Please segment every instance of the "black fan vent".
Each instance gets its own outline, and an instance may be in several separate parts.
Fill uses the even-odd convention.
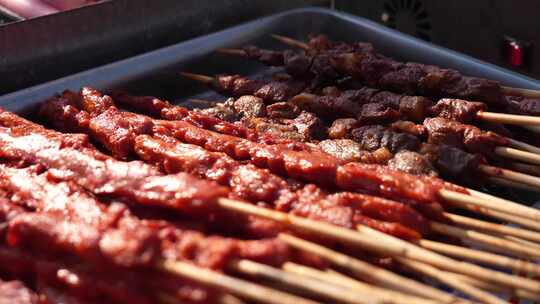
[[[430,41],[431,27],[428,14],[426,11],[422,2],[418,0],[390,0],[383,3],[383,12],[381,16],[381,21],[389,27],[411,35],[416,36],[427,41]]]

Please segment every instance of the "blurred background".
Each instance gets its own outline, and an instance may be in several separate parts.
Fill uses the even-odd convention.
[[[540,41],[540,33],[535,15],[538,1],[523,0],[519,1],[491,0],[461,1],[425,0],[366,0],[362,1],[340,0],[275,0],[271,1],[227,0],[220,1],[206,0],[113,0],[105,1],[83,0],[0,0],[0,76],[2,80],[0,94],[16,90],[172,44],[240,23],[285,10],[308,6],[321,6],[343,11],[370,19],[394,29],[536,78],[540,78],[540,51],[535,47]]]

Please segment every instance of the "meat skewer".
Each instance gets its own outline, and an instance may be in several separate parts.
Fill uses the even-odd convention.
[[[188,112],[187,110],[185,115],[178,115],[173,117],[166,115],[166,118],[176,120],[165,123],[161,122],[163,126],[169,125],[168,128],[172,129],[176,129],[175,134],[181,140],[186,140],[198,145],[202,145],[209,150],[225,152],[234,158],[245,159],[250,157],[249,149],[240,151],[237,147],[250,146],[254,144],[236,137],[235,139],[200,129],[193,129],[193,125],[186,125],[177,120],[185,119]],[[384,169],[377,166],[370,165],[350,164],[338,166],[339,162],[333,158],[328,158],[327,155],[321,154],[321,157],[317,157],[317,160],[322,161],[321,165],[323,165],[325,160],[330,160],[331,167],[324,166],[314,167],[319,169],[305,178],[312,180],[316,183],[328,183],[328,176],[332,176],[335,169],[339,168],[337,181],[344,190],[350,190],[352,185],[342,184],[357,173],[352,173],[346,177],[342,174],[348,174],[349,170],[353,171],[360,168],[364,168],[372,174],[378,176],[381,172],[376,172]],[[511,213],[521,212],[516,210],[525,208],[518,204],[511,204],[507,201],[497,200],[492,200],[496,203],[490,207],[490,203],[481,204],[483,206],[495,210]],[[155,98],[144,98],[132,100],[128,96],[124,96],[123,104],[130,105],[140,109],[147,109],[157,103]],[[266,167],[279,173],[283,173],[284,167],[278,168],[265,166],[264,159],[258,159],[259,153],[252,154],[256,158],[252,160],[256,165]],[[270,155],[279,154],[277,146],[260,147],[257,145],[258,151],[263,151],[267,149],[276,150],[275,152],[270,152]],[[183,109],[180,107],[161,104],[158,112],[166,108],[169,110],[164,110],[165,113],[172,111],[171,109]],[[297,151],[289,155],[291,160],[308,152]],[[537,211],[532,209],[528,211],[523,210],[523,217],[531,218],[531,214]],[[229,148],[223,144],[228,142],[233,143],[235,148]],[[477,204],[481,201],[475,198],[470,201],[471,204]],[[423,183],[423,179],[414,178],[414,183]],[[446,193],[448,192],[433,189],[434,193]],[[214,146],[214,141],[219,139],[220,144],[219,146]],[[318,170],[323,178],[318,179],[316,173]],[[432,196],[428,201],[439,201]],[[297,177],[303,177],[303,172],[294,172],[301,175]],[[323,173],[322,169],[331,171]],[[197,116],[200,120],[204,116]],[[413,186],[407,189],[413,189],[416,187]],[[511,209],[510,205],[516,207]],[[212,121],[219,121],[217,118]],[[202,122],[197,125],[204,125]],[[316,152],[315,155],[320,155]],[[441,195],[448,197],[444,194]],[[373,190],[373,188],[368,189]]]
[[[248,47],[241,50],[226,50],[221,52],[242,56],[261,61],[268,65],[285,66],[288,72],[299,77],[313,77],[327,79],[325,83],[332,82],[344,75],[350,75],[366,85],[379,87],[403,93],[417,93],[437,97],[450,97],[485,101],[494,106],[512,109],[520,114],[536,115],[532,105],[539,102],[529,100],[523,103],[515,98],[503,96],[500,90],[500,85],[496,82],[478,78],[463,76],[456,71],[415,63],[401,63],[375,53],[372,47],[347,47],[343,49],[325,50],[311,54],[299,54],[291,51],[281,52],[262,50],[255,47]]]
[[[318,97],[322,101],[314,101],[304,100],[304,98],[313,99],[317,96],[304,93],[300,94],[307,88],[305,84],[299,86],[300,79],[295,83],[291,81],[274,81],[254,80],[238,75],[217,75],[213,77],[198,74],[182,72],[181,76],[206,84],[218,92],[231,96],[238,97],[246,95],[252,95],[260,98],[269,103],[288,101],[295,97],[298,102],[306,106],[313,105],[310,109],[317,114],[321,114],[321,109],[326,114],[334,115],[357,116],[361,113],[366,104],[377,103],[382,103],[397,110],[404,111],[400,114],[411,115],[413,120],[419,120],[425,117],[425,113],[433,102],[423,96],[411,96],[395,94],[387,91],[381,91],[365,87],[343,92],[345,96],[341,98],[332,96]],[[451,119],[458,119],[463,122],[469,122],[473,119],[495,123],[531,126],[540,125],[540,118],[532,116],[488,112],[485,104],[480,102],[474,102],[458,99],[441,99],[439,103],[444,104],[446,111],[450,110]],[[467,112],[460,113],[463,109]],[[330,111],[333,107],[334,111]]]
[[[189,145],[167,144],[164,141],[156,139],[152,139],[146,135],[137,136],[136,145],[140,147],[134,149],[142,152],[141,157],[153,159],[163,163],[166,169],[175,171],[174,167],[195,168],[201,168],[208,165],[189,165],[190,153],[197,159],[203,158],[206,159],[211,159],[214,157],[223,158],[224,155],[210,153],[195,146]],[[264,175],[264,171],[255,172],[248,174],[249,170],[253,171],[253,167],[247,167],[243,174],[252,175]],[[49,110],[57,101],[53,100],[43,106]],[[53,117],[57,119],[57,123],[64,125],[68,125],[70,123],[62,122],[61,118]],[[229,167],[234,160],[225,157],[225,161]],[[254,200],[257,201],[264,201],[265,199],[261,197]],[[179,153],[174,150],[180,148]],[[195,171],[195,173],[200,174],[201,171]],[[205,153],[209,156],[202,157]],[[206,177],[212,179],[211,175]],[[151,156],[152,154],[156,154],[156,156]],[[120,125],[117,129],[121,129]],[[266,179],[268,184],[268,179]]]
[[[221,204],[229,204],[232,202],[228,201],[221,200]],[[228,203],[223,203],[226,202]]]
[[[105,230],[104,235],[98,243],[101,254],[115,254],[122,252],[114,262],[127,266],[152,266],[155,259],[150,257],[155,254],[156,248],[152,248],[152,244],[145,240],[152,225],[148,226],[146,222],[139,222],[128,215],[116,204],[107,209],[75,187],[64,183],[55,184],[46,180],[44,175],[37,176],[25,169],[15,169],[3,168],[3,176],[11,185],[6,188],[24,202],[38,209],[37,213],[19,215],[10,220],[7,234],[8,244],[36,250],[42,246],[47,246],[53,255],[59,253],[53,249],[60,248],[60,252],[71,251],[71,247],[60,247],[64,233],[75,234],[71,237],[77,237],[77,243],[66,245],[77,246],[76,254],[81,256],[85,259],[94,259],[90,248],[84,248],[84,244],[93,245],[92,239],[88,240],[86,236],[92,236],[89,227],[76,228],[84,223],[72,223],[68,231],[62,232],[61,229],[78,217],[95,225],[102,226],[95,221],[106,221],[111,218],[107,213],[113,212],[122,215],[117,219],[119,227],[109,231]],[[198,237],[189,231],[180,231],[176,229],[158,224],[157,228],[169,233],[163,240],[165,245],[170,247],[160,249],[165,253],[176,250],[175,243],[167,243],[172,241],[172,232],[184,242],[189,242],[189,238]],[[205,250],[211,250],[207,254],[211,254],[212,247],[211,242],[222,242],[222,246],[231,241],[223,241],[218,238],[209,239],[206,246],[203,238],[193,238],[192,242],[199,242],[199,254],[205,255]],[[278,243],[265,245],[263,240],[260,244],[253,244],[249,245],[257,247],[271,245],[266,248],[276,248],[275,252],[269,254],[273,259],[283,254]],[[67,207],[70,211],[70,220],[61,219],[59,223],[54,213],[59,211],[63,212]],[[59,194],[67,187],[73,188],[68,193],[65,197]],[[119,242],[122,237],[129,237],[129,242],[123,245]],[[217,260],[206,266],[214,268],[220,264]],[[120,231],[127,228],[136,230],[137,239],[133,237],[134,231]],[[51,204],[50,196],[57,199]],[[60,230],[50,227],[54,223]],[[117,248],[128,244],[129,248]],[[229,250],[235,249],[229,243]],[[111,237],[114,243],[107,242]],[[103,210],[91,210],[99,207]],[[183,258],[180,252],[177,258]],[[206,265],[201,261],[198,265]],[[190,258],[188,253],[184,258]],[[100,263],[104,266],[109,264]],[[233,254],[229,259],[237,254]]]
[[[424,97],[408,96],[403,97],[389,92],[383,92],[376,94],[376,90],[366,88],[361,90],[346,92],[342,97],[324,96],[318,96],[310,94],[301,94],[292,98],[291,102],[307,110],[312,111],[320,115],[342,115],[350,117],[358,116],[365,123],[371,123],[399,119],[401,115],[398,111],[403,112],[415,120],[423,120],[431,102]],[[478,111],[482,112],[482,104],[453,99],[443,99],[431,108],[437,115],[453,119],[458,119],[462,121],[470,121]],[[538,149],[518,141],[505,138],[501,138],[499,147],[494,147],[493,151],[500,156],[535,164],[540,164],[540,156],[534,154]],[[214,78],[200,75],[190,74],[193,79],[205,78],[207,81]],[[243,79],[236,76],[222,76],[226,78]],[[523,152],[515,147],[528,150]],[[376,103],[382,101],[387,105]],[[247,89],[242,89],[241,92],[247,92]],[[363,106],[358,105],[363,102]],[[512,147],[505,147],[511,145]]]
[[[271,35],[272,37],[281,42],[292,47],[299,48],[309,53],[318,53],[322,51],[334,50],[343,52],[346,51],[365,51],[374,52],[374,49],[372,45],[368,43],[358,43],[351,45],[341,42],[332,42],[324,35],[319,35],[311,36],[308,44],[291,38],[279,35]],[[502,95],[507,95],[506,97],[511,101],[517,103],[522,102],[521,108],[529,108],[526,112],[530,111],[532,115],[537,115],[539,110],[535,109],[539,103],[539,100],[528,100],[517,96],[534,98],[539,99],[540,95],[538,90],[525,89],[500,86],[500,91]],[[464,77],[466,78],[475,79],[475,77]],[[486,81],[485,79],[477,78],[476,79]]]
[[[412,150],[420,149],[420,141],[413,136],[396,132],[373,126],[365,126],[355,129],[354,139],[360,143],[364,143],[364,146],[356,144],[345,138],[350,138],[346,131],[337,131],[338,123],[336,126],[332,125],[329,132],[334,140],[324,140],[319,145],[325,152],[351,160],[365,162],[386,163],[393,153],[398,153],[389,162],[390,166],[409,173],[418,174],[426,174],[431,173],[432,167],[427,159],[419,154],[404,151],[398,152],[403,149]],[[523,182],[527,185],[538,186],[540,180],[529,175],[516,172],[483,164],[479,156],[461,151],[462,145],[457,143],[461,142],[466,143],[465,147],[475,148],[474,153],[480,152],[492,154],[488,151],[479,151],[474,147],[487,146],[474,143],[479,141],[491,145],[502,143],[505,139],[490,132],[486,133],[475,127],[441,119],[426,120],[429,126],[438,125],[439,120],[443,125],[448,125],[453,131],[438,127],[432,132],[436,133],[441,130],[449,134],[455,132],[466,134],[462,139],[453,140],[447,143],[442,140],[443,144],[457,145],[457,148],[443,147],[437,149],[431,144],[429,150],[435,150],[428,159],[437,160],[443,155],[446,161],[436,162],[438,168],[453,177],[466,174],[471,170],[479,170],[484,174],[504,177],[517,182]],[[396,122],[392,126],[418,129],[418,136],[423,136],[426,131],[424,126],[417,126],[409,122]],[[258,118],[249,118],[247,113],[242,119],[242,123],[259,124]],[[232,113],[237,111],[236,102],[232,102],[226,106],[231,108]],[[355,125],[362,125],[356,119],[345,128],[353,129]],[[243,96],[238,102],[246,101],[249,96]],[[201,112],[214,114],[214,110],[210,109]],[[296,137],[297,140],[306,141],[306,137]],[[219,113],[221,105],[217,105],[215,113]],[[374,149],[378,149],[386,151],[383,155]],[[268,115],[270,110],[259,113],[263,115]],[[376,142],[373,138],[378,138],[379,144],[372,146]],[[335,123],[343,121],[352,119],[338,119]],[[287,134],[283,134],[288,138],[296,138]],[[447,138],[456,137],[453,135],[448,135]],[[379,146],[384,141],[386,146]],[[263,121],[261,129],[265,129]],[[297,133],[296,127],[292,132]],[[431,131],[434,127],[426,129]],[[252,97],[251,101],[258,98]],[[264,117],[259,120],[264,121]],[[356,131],[366,129],[361,132]]]
[[[420,236],[410,229],[421,229],[427,225],[422,223],[423,218],[409,207],[400,203],[360,194],[346,193],[330,196],[312,184],[296,190],[288,186],[289,182],[276,175],[271,174],[266,170],[257,168],[252,165],[245,165],[231,158],[223,153],[209,152],[195,145],[181,144],[170,138],[164,140],[146,135],[138,135],[135,130],[133,145],[130,149],[136,152],[143,160],[160,164],[169,174],[184,171],[231,187],[233,194],[238,198],[254,202],[265,202],[281,210],[325,220],[324,212],[318,214],[302,211],[310,209],[303,207],[309,201],[316,199],[325,201],[320,206],[326,205],[327,211],[335,212],[342,206],[351,209],[343,209],[344,214],[354,213],[351,224],[345,217],[340,220],[334,217],[334,224],[355,227],[354,221],[359,221],[397,235],[408,238],[416,238]],[[65,105],[61,99],[53,99],[43,104],[41,112],[45,118],[62,127],[62,131],[75,131],[66,127],[70,125],[74,125],[77,121],[69,121],[70,116],[62,117],[50,114],[67,112]],[[106,146],[113,147],[113,140],[118,140],[118,132],[106,135],[97,131],[99,127],[91,120],[90,124],[96,126],[90,134],[100,133],[99,139]],[[115,120],[108,119],[107,126],[117,131],[122,131],[122,125]],[[117,111],[112,106],[101,114],[111,118],[110,110]],[[378,222],[375,219],[392,221],[400,220],[396,224]],[[364,211],[369,216],[375,216],[374,220],[364,216]],[[101,121],[101,115],[97,115],[94,120]],[[376,213],[379,208],[386,211]],[[119,116],[126,114],[115,112]],[[398,214],[392,215],[394,209]],[[129,115],[125,118],[134,118]],[[332,220],[331,216],[326,218]]]

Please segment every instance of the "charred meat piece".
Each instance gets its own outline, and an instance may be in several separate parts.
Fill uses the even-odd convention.
[[[302,111],[293,121],[292,123],[305,140],[306,141],[315,140],[323,138],[326,133],[326,130],[323,124],[319,118],[310,112]]]
[[[234,106],[234,98],[230,98],[222,103],[218,103],[211,107],[202,109],[194,109],[203,114],[215,117],[220,119],[224,121],[231,122],[237,121],[239,117]]]
[[[321,150],[341,160],[348,162],[355,161],[365,163],[375,163],[384,164],[393,156],[390,152],[384,148],[371,152],[362,149],[361,144],[349,139],[328,139],[320,142],[319,146]]]
[[[421,154],[413,151],[402,150],[395,154],[393,158],[389,160],[388,164],[389,168],[395,170],[415,175],[419,175],[436,176],[438,175],[431,163],[430,160]]]
[[[334,205],[326,201],[328,194],[312,184],[301,188],[303,190],[295,191],[289,187],[287,181],[265,169],[261,169],[249,164],[243,164],[222,153],[211,152],[199,147],[188,144],[161,140],[147,136],[140,136],[137,142],[137,150],[142,158],[154,162],[162,163],[169,174],[181,171],[188,172],[216,181],[223,185],[231,187],[233,193],[240,198],[256,203],[262,201],[274,208],[311,218],[323,219],[332,223],[347,227],[355,227],[354,218],[343,218],[336,222],[337,215],[331,216],[333,211],[338,214],[349,214],[362,213],[361,205],[347,204],[338,204]],[[371,198],[367,196],[356,197],[362,202]],[[385,216],[381,213],[378,217],[383,221]],[[320,211],[323,207],[329,210]],[[312,193],[317,193],[316,198]],[[400,203],[391,202],[396,205]]]
[[[508,144],[507,139],[489,131],[483,131],[474,126],[461,123],[443,118],[438,117],[436,118],[430,118],[425,120],[424,123],[428,133],[428,143],[443,145],[448,145],[460,148],[463,148],[472,153],[479,153],[489,155],[496,146],[503,146]]]
[[[473,102],[457,99],[440,99],[432,108],[431,106],[431,111],[434,116],[436,116],[465,123],[470,123],[474,121],[478,111],[483,111],[487,109],[487,107],[484,103],[478,102]]]
[[[290,102],[302,109],[308,111],[327,117],[355,117],[361,108],[361,105],[353,101],[344,94],[338,97],[330,96],[320,96],[306,93],[302,93],[293,97]]]
[[[377,124],[384,124],[392,122],[399,120],[401,116],[400,112],[393,109],[392,108],[380,103],[367,103],[362,106],[360,113],[356,117],[360,124],[366,125]]]
[[[372,151],[382,148],[387,148],[390,152],[395,153],[401,150],[417,150],[420,146],[420,142],[418,138],[410,134],[400,133],[392,131],[382,126],[376,125],[371,125],[367,126],[363,126],[351,131],[352,138],[362,146],[365,150]]]
[[[467,178],[471,176],[470,172],[474,171],[478,166],[485,161],[481,155],[468,153],[458,148],[446,145],[440,145],[424,144],[419,152],[421,153],[430,159],[442,176],[452,179],[461,178]]]
[[[356,119],[350,118],[341,118],[343,119],[338,119],[334,121],[328,130],[328,137],[331,139],[342,139],[349,138],[352,130],[358,127],[358,122]]]
[[[414,122],[408,121],[396,121],[390,125],[390,129],[393,130],[413,135],[417,137],[423,137],[426,133],[426,129],[423,125],[412,123]]]
[[[272,66],[281,66],[284,62],[283,53],[278,51],[274,51],[261,49],[255,46],[247,46],[243,48],[243,50],[247,58],[252,60],[256,60],[262,62],[267,65]]]
[[[262,117],[266,116],[266,110],[265,105],[263,99],[253,96],[246,95],[248,96],[242,96],[234,101],[233,106],[235,111],[241,118],[245,117],[249,118],[258,117]]]
[[[425,94],[429,96],[440,97],[446,97],[450,96],[455,98],[477,100],[481,100],[486,102],[495,106],[504,106],[501,102],[500,84],[498,82],[486,79],[471,77],[466,77],[454,70],[431,67],[418,83],[419,93]]]
[[[267,106],[266,109],[267,117],[273,119],[294,119],[300,114],[301,110],[295,105],[289,102],[278,102]]]
[[[213,83],[213,87],[217,90],[225,94],[237,97],[245,95],[252,95],[260,98],[269,103],[281,101],[286,101],[302,91],[305,87],[305,82],[293,79],[286,81],[267,81],[255,79],[251,79],[238,75],[218,75]]]
[[[525,98],[520,96],[505,96],[504,99],[507,105],[507,109],[516,114],[531,115],[536,116],[540,116],[540,100],[538,99]]]

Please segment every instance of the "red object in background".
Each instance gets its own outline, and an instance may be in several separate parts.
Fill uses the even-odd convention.
[[[10,11],[24,18],[32,18],[40,16],[45,15],[56,13],[60,11],[60,10],[41,1],[37,0],[0,0],[0,5],[6,8]]]
[[[508,63],[514,66],[519,67],[523,65],[524,61],[524,50],[515,42],[510,42],[509,46],[508,55]]]
[[[516,68],[525,69],[529,68],[531,59],[530,56],[531,43],[508,36],[504,36],[503,45],[503,58],[511,67]]]

